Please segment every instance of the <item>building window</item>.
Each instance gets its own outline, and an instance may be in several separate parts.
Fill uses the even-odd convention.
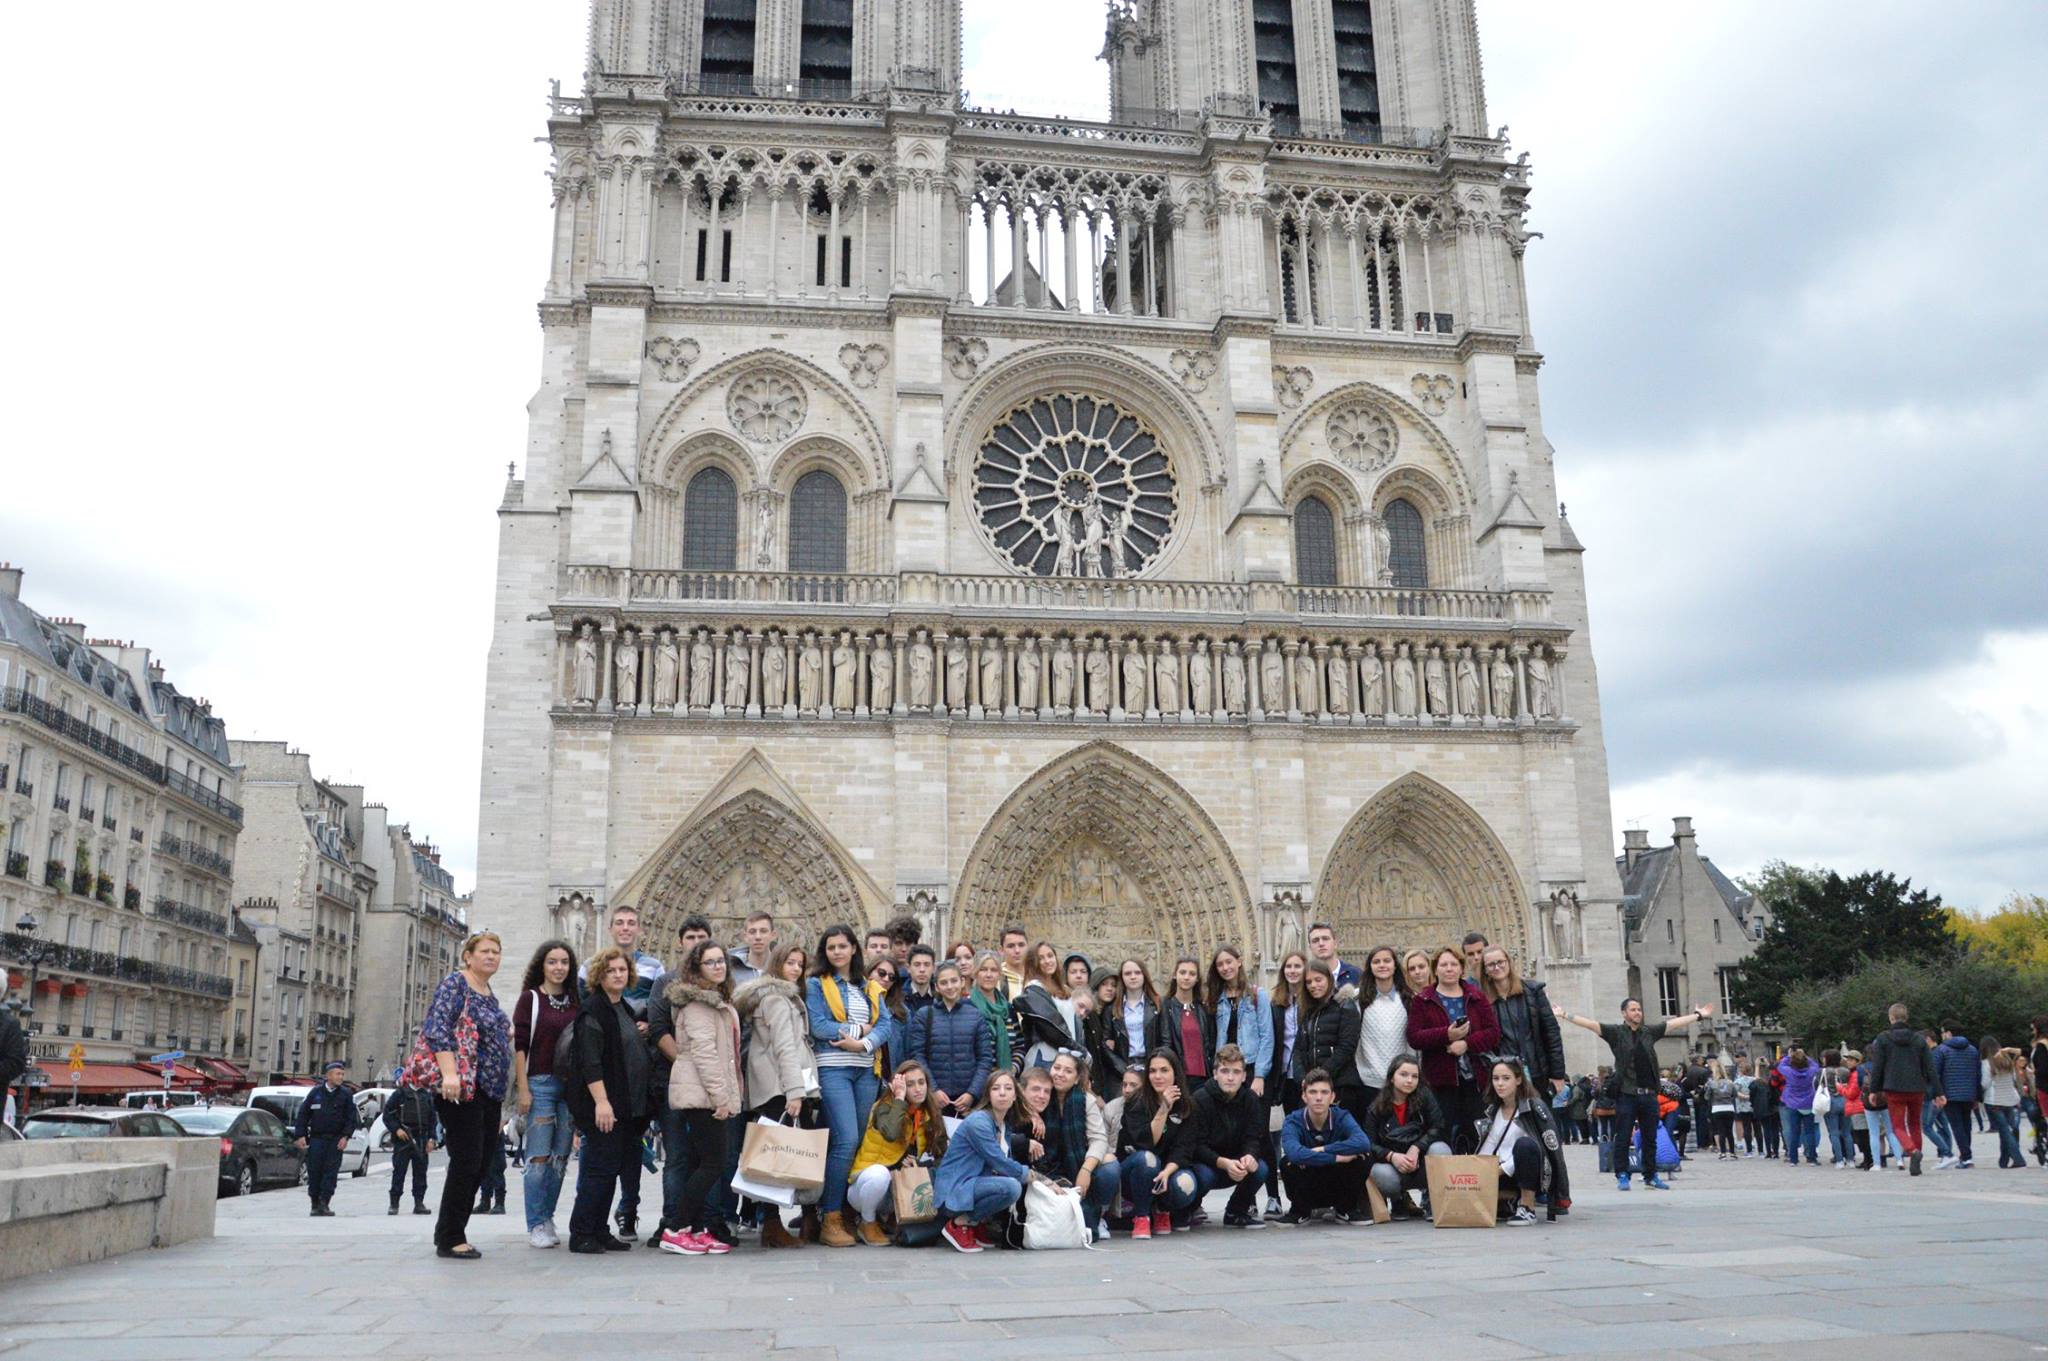
[[[799,74],[808,95],[829,97],[851,88],[854,37],[852,0],[803,0],[802,6]]]
[[[1331,0],[1339,99],[1342,121],[1347,132],[1368,132],[1379,128],[1380,118],[1377,91],[1370,0]]]
[[[717,467],[706,467],[691,478],[686,488],[684,502],[683,569],[693,571],[729,571],[734,569],[737,559],[737,497],[735,484],[727,473]]]
[[[1677,1015],[1681,1011],[1680,994],[1679,971],[1676,967],[1658,968],[1657,975],[1660,1011],[1663,1016]]]
[[[1293,521],[1297,581],[1304,586],[1334,586],[1338,584],[1338,573],[1334,518],[1328,504],[1319,497],[1311,495],[1303,498],[1295,507]]]
[[[1397,498],[1386,504],[1383,515],[1388,535],[1392,584],[1397,587],[1421,589],[1429,586],[1427,560],[1421,513],[1407,499]]]
[[[1675,919],[1671,918],[1666,918],[1667,936],[1667,943],[1675,943],[1676,939],[1675,924]]]
[[[1253,0],[1253,14],[1258,100],[1272,109],[1276,131],[1285,133],[1299,128],[1299,105],[1292,0]]]
[[[750,90],[754,71],[756,16],[756,0],[705,0],[701,68],[707,85],[731,91]]]
[[[1724,1015],[1734,1015],[1735,1011],[1732,998],[1732,983],[1737,970],[1732,967],[1722,967],[1717,970],[1718,988],[1718,1004]]]
[[[790,496],[789,569],[795,572],[841,573],[847,570],[847,499],[840,481],[831,473],[818,468],[797,479]]]
[[[1718,916],[1713,919],[1713,935],[1714,941],[1718,944],[1722,942],[1722,922]]]

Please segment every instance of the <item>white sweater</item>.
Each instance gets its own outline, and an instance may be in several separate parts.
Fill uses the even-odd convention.
[[[1396,1056],[1408,1049],[1406,1038],[1407,1006],[1397,989],[1374,996],[1370,1004],[1364,1007],[1355,1063],[1361,1078],[1366,1086],[1376,1090],[1384,1085],[1389,1068]]]

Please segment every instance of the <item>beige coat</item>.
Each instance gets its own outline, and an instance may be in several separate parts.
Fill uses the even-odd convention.
[[[751,1022],[752,1030],[745,1061],[746,1088],[753,1108],[761,1107],[779,1095],[790,1101],[818,1097],[815,1057],[808,1038],[808,1018],[796,985],[786,980],[761,976],[744,983],[735,991],[734,1004]]]
[[[668,1100],[673,1110],[709,1110],[723,1107],[736,1114],[745,1108],[739,1052],[739,1019],[736,1010],[715,991],[674,979],[665,987],[665,996],[673,1010],[677,1057],[671,1068]]]

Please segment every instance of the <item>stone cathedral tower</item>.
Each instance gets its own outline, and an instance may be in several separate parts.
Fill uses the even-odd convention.
[[[1522,277],[1529,168],[1487,124],[1472,0],[1112,0],[1103,44],[1114,108],[1106,124],[983,111],[962,102],[960,0],[595,0],[583,94],[553,100],[555,242],[541,308],[542,366],[523,473],[504,493],[483,773],[478,919],[501,927],[514,962],[550,931],[590,944],[611,905],[636,904],[660,949],[695,911],[730,927],[761,906],[810,939],[823,924],[918,914],[931,937],[991,943],[1004,922],[1114,961],[1129,952],[1159,965],[1235,941],[1271,970],[1316,919],[1333,921],[1349,958],[1377,943],[1433,945],[1482,928],[1584,1011],[1611,1005],[1623,986],[1605,760],[1580,558],[1556,497]]]

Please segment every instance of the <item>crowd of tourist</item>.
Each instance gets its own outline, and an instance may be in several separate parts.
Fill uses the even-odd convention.
[[[502,948],[488,932],[472,938],[430,1008],[407,1080],[431,1088],[450,1163],[435,1240],[443,1256],[474,1257],[466,1230],[505,1102],[522,1128],[528,1240],[551,1248],[566,1171],[577,1162],[567,1242],[575,1253],[626,1251],[643,1229],[641,1184],[659,1144],[659,1212],[647,1214],[647,1245],[683,1255],[723,1255],[750,1229],[765,1249],[919,1241],[894,1220],[891,1181],[900,1168],[927,1168],[937,1212],[932,1235],[968,1253],[1015,1236],[1021,1203],[1035,1180],[1073,1188],[1090,1236],[1148,1240],[1208,1224],[1205,1197],[1224,1189],[1223,1228],[1425,1216],[1429,1159],[1471,1153],[1499,1160],[1503,1225],[1555,1220],[1572,1209],[1564,1145],[1596,1141],[1621,1190],[1639,1175],[1654,1189],[1683,1157],[1816,1159],[1823,1129],[1836,1166],[1919,1168],[1923,1129],[1949,1166],[1969,1168],[1971,1123],[1980,1110],[2001,1138],[2001,1166],[2022,1164],[2018,1110],[2047,1054],[2038,1031],[2033,1055],[1951,1034],[1925,1039],[1896,1007],[1892,1027],[1861,1051],[1659,1064],[1656,1043],[1708,1017],[1712,1008],[1652,1019],[1634,998],[1605,1021],[1558,1008],[1506,950],[1478,934],[1436,949],[1372,948],[1359,963],[1340,958],[1333,929],[1318,923],[1264,986],[1238,949],[1178,960],[1156,980],[1147,960],[1101,961],[1006,929],[991,950],[956,942],[942,959],[908,919],[865,934],[834,925],[813,943],[779,939],[774,920],[757,913],[730,949],[698,917],[683,921],[673,970],[640,946],[638,914],[623,906],[609,920],[610,942],[585,961],[559,939],[534,952],[508,1018],[490,990]],[[733,1193],[745,1125],[765,1119],[824,1131],[823,1183],[792,1224],[777,1207]],[[1613,1062],[1576,1077],[1564,1067],[1563,1025],[1598,1034]]]

